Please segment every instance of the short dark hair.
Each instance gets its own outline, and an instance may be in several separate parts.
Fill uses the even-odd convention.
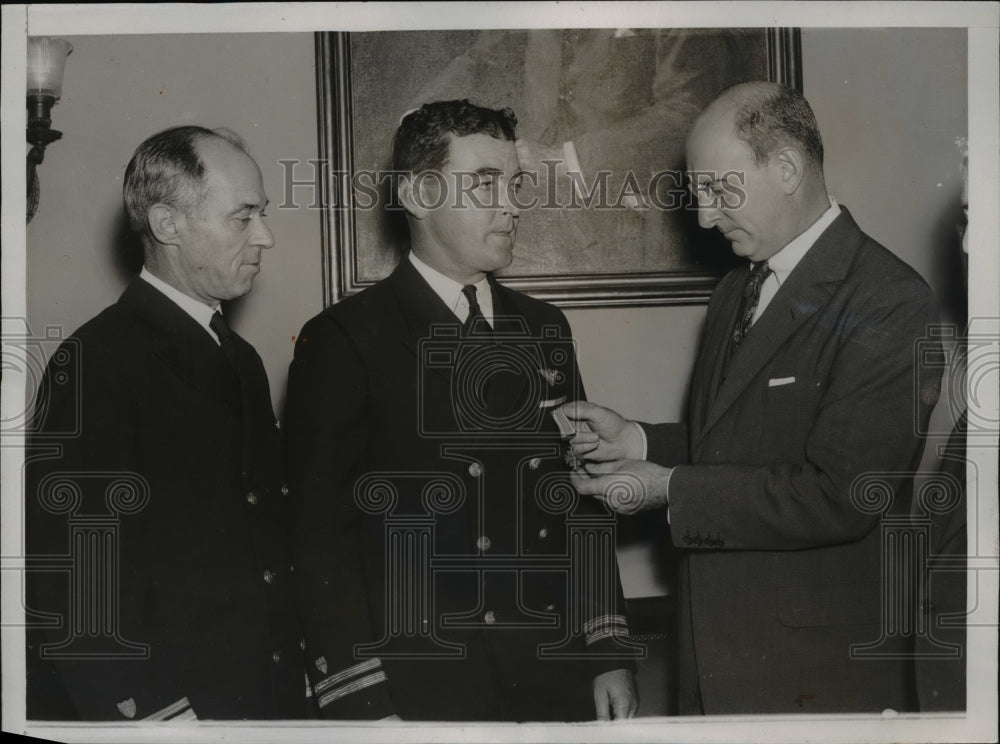
[[[476,105],[465,99],[427,103],[406,114],[401,121],[393,139],[393,170],[414,173],[443,168],[449,154],[449,134],[461,137],[477,134],[486,134],[493,138],[514,141],[517,119],[512,109],[508,108],[497,110]]]
[[[126,168],[123,187],[124,204],[132,230],[142,235],[149,235],[147,216],[149,209],[159,202],[191,212],[205,194],[205,165],[197,151],[196,143],[199,138],[215,137],[225,140],[246,154],[246,146],[237,134],[227,129],[212,130],[199,125],[183,125],[167,129],[149,137],[138,147]]]
[[[755,87],[755,94],[745,98],[735,111],[734,126],[737,137],[751,149],[758,165],[766,162],[772,152],[780,146],[792,143],[798,145],[816,165],[822,166],[824,154],[822,141],[815,115],[807,101],[799,91],[784,85],[770,84]]]

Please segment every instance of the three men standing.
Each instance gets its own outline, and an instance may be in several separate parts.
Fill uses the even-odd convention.
[[[61,350],[74,385],[50,368],[31,445],[52,446],[29,461],[26,498],[28,553],[43,562],[78,546],[76,566],[107,582],[69,584],[59,561],[29,575],[29,607],[64,615],[66,625],[29,630],[29,717],[73,719],[308,718],[307,687],[322,717],[356,719],[567,721],[631,717],[637,706],[610,516],[600,501],[621,512],[666,507],[672,541],[684,551],[680,582],[681,714],[879,711],[914,708],[908,637],[885,633],[885,593],[898,576],[885,574],[882,519],[909,513],[909,479],[922,451],[917,435],[938,395],[935,375],[918,373],[917,343],[935,319],[934,298],[917,274],[866,235],[825,190],[822,141],[812,111],[799,93],[771,83],[748,83],[727,90],[698,118],[686,145],[702,227],[716,227],[751,264],[724,277],[710,303],[685,423],[640,426],[585,400],[567,321],[560,310],[499,285],[492,274],[510,264],[517,229],[519,170],[513,114],[452,100],[425,105],[403,117],[392,154],[411,235],[411,250],[388,279],[319,313],[300,332],[290,373],[286,425],[290,490],[283,487],[277,433],[264,369],[254,349],[228,328],[218,304],[247,293],[273,238],[262,220],[266,198],[257,166],[233,136],[192,126],[169,129],[142,143],[125,173],[125,203],[133,228],[142,235],[146,266],[116,304],[82,327]],[[570,477],[551,411],[571,400],[562,410],[591,428],[573,438],[573,455],[586,463]],[[607,496],[625,483],[635,498],[623,502]],[[96,526],[121,524],[109,543]]]

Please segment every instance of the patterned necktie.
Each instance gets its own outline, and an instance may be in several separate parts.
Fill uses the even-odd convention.
[[[733,351],[741,345],[752,324],[753,316],[759,302],[762,284],[772,272],[766,261],[755,263],[751,262],[749,273],[743,292],[738,319],[733,335]]]
[[[221,349],[234,370],[238,371],[238,366],[235,345],[233,339],[231,330],[221,313],[217,311],[213,314],[209,326],[219,339]]]
[[[752,325],[752,319],[760,298],[760,293],[762,285],[771,272],[767,262],[751,262],[749,275],[744,286],[736,324],[729,340],[726,350],[722,373],[719,382],[720,388],[725,381],[731,361]]]
[[[468,316],[464,322],[462,328],[463,335],[470,335],[475,327],[478,327],[480,333],[489,329],[478,301],[477,290],[476,285],[465,285],[462,289],[462,293],[467,300],[469,307],[469,312]]]

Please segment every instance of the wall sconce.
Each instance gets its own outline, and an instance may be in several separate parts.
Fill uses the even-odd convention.
[[[47,37],[30,37],[28,41],[26,102],[28,115],[27,142],[33,146],[27,156],[27,222],[31,221],[37,209],[40,189],[36,169],[37,165],[42,163],[46,146],[62,137],[62,133],[51,128],[50,110],[61,96],[64,70],[66,59],[73,49],[72,45],[63,39]]]

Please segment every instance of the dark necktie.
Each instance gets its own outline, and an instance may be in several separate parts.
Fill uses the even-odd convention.
[[[209,324],[211,329],[218,337],[221,349],[223,353],[233,368],[238,372],[238,366],[235,346],[231,330],[221,313],[217,311],[214,312]]]
[[[744,287],[737,324],[734,330],[733,336],[734,352],[743,341],[751,326],[754,313],[759,303],[761,288],[764,282],[772,272],[766,261],[755,263],[751,262],[749,274]]]
[[[730,362],[749,331],[752,324],[753,316],[759,302],[762,285],[767,278],[771,274],[771,270],[766,261],[751,263],[748,276],[744,286],[737,317],[737,321],[728,344],[720,385],[724,382]]]
[[[463,335],[470,335],[476,327],[481,333],[488,332],[489,328],[478,301],[477,290],[476,285],[466,285],[462,287],[462,292],[468,302],[469,308],[469,312],[468,316],[464,322],[462,328]]]

